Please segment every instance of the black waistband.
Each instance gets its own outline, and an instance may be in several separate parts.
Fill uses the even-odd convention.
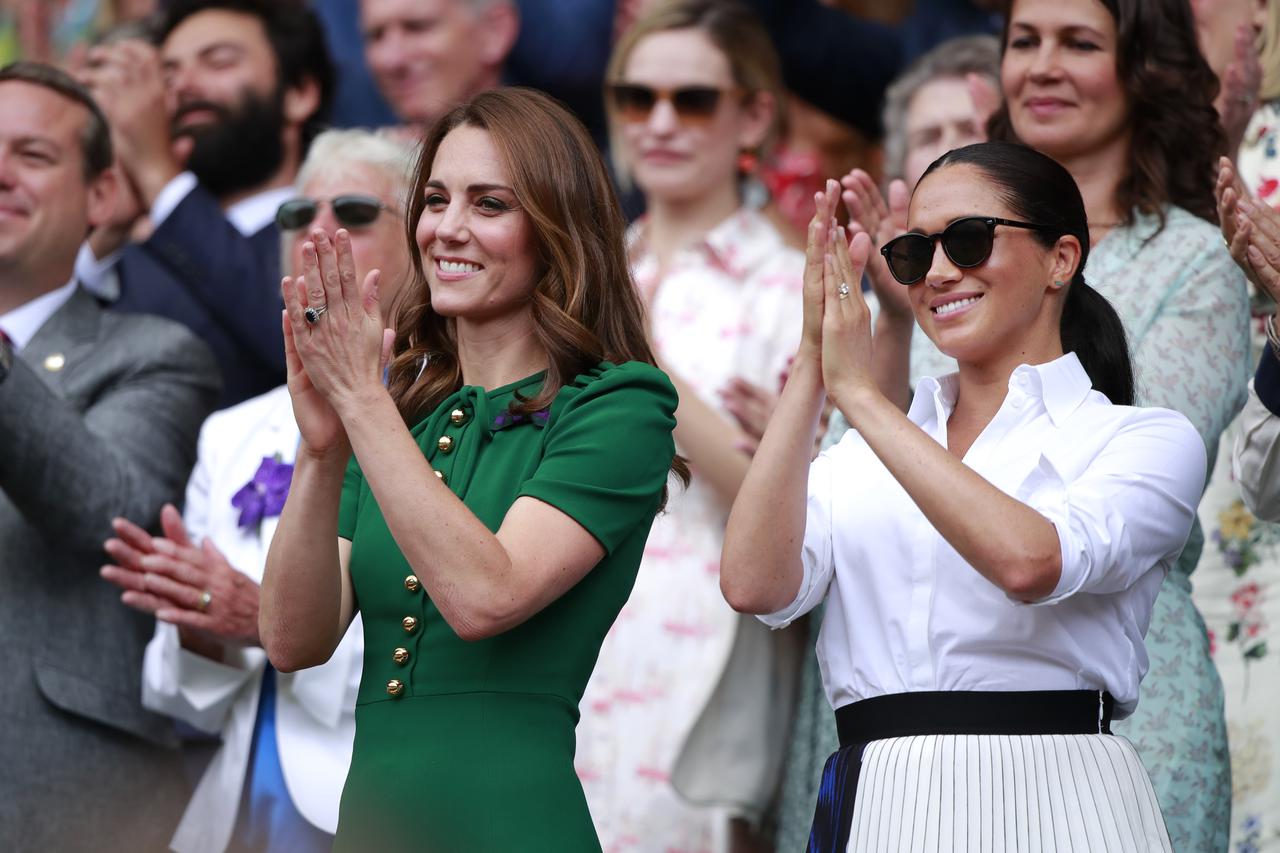
[[[873,697],[838,708],[835,713],[841,746],[894,737],[934,734],[950,735],[969,734],[992,735],[1109,734],[1114,700],[1106,691],[1070,690],[1065,691],[988,692],[964,691],[912,692]]]

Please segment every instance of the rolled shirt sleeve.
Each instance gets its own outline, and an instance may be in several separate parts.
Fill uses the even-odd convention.
[[[1052,594],[1031,604],[1048,606],[1080,593],[1105,594],[1127,590],[1156,565],[1168,570],[1181,551],[1190,531],[1206,480],[1207,460],[1203,442],[1187,418],[1165,409],[1143,409],[1108,439],[1103,450],[1079,472],[1063,470],[1048,454],[1042,454],[1039,464],[1023,486],[1021,499],[1053,523],[1060,539],[1062,567],[1059,581]]]

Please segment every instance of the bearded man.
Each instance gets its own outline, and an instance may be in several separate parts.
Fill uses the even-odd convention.
[[[223,373],[224,390],[220,405],[227,406],[269,390],[284,381],[277,208],[294,194],[291,188],[311,138],[320,130],[332,99],[333,74],[320,23],[302,0],[178,0],[167,4],[155,47],[136,40],[95,48],[82,75],[110,120],[118,167],[136,202],[117,211],[110,226],[97,229],[82,248],[76,266],[78,280],[116,310],[160,315],[186,324],[209,344]],[[138,214],[148,214],[152,231],[144,241],[127,242]]]

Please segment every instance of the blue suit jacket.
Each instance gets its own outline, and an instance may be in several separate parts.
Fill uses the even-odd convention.
[[[229,221],[212,194],[198,185],[171,213],[145,243],[128,245],[117,267],[121,297],[110,307],[123,312],[153,314],[171,319],[188,327],[209,345],[221,371],[224,385],[219,408],[256,396],[281,384],[285,378],[281,316],[283,305],[280,289],[280,232],[274,223],[246,239]]]

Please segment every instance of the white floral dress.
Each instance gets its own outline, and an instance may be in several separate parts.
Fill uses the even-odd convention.
[[[727,816],[753,816],[765,803],[718,803],[716,808],[692,806],[672,786],[673,774],[695,724],[701,718],[728,665],[731,650],[751,630],[769,634],[755,619],[746,619],[728,608],[719,590],[719,566],[727,508],[693,470],[693,481],[687,491],[674,486],[665,512],[654,522],[635,588],[604,643],[581,705],[576,764],[604,851],[655,851],[656,853],[697,853],[718,847]],[[646,301],[652,305],[653,341],[670,369],[679,374],[710,406],[721,408],[717,392],[736,376],[777,392],[800,339],[803,254],[783,242],[781,235],[760,212],[744,206],[697,242],[680,252],[671,269],[659,280],[656,260],[643,244],[644,221],[631,229],[633,274]],[[777,780],[777,760],[771,778],[762,778],[755,785],[764,801]],[[766,733],[779,753],[784,743],[784,731]],[[744,754],[758,754],[768,743],[743,744]],[[753,770],[763,777],[770,775],[758,763]]]

